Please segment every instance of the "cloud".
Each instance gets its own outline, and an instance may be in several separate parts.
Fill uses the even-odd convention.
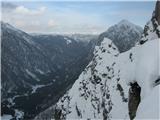
[[[36,10],[32,9],[29,9],[23,6],[17,6],[19,7],[15,7],[17,8],[13,11],[18,14],[31,15],[40,15],[44,13],[46,9],[46,7],[41,7]]]
[[[50,19],[48,22],[48,26],[50,27],[54,27],[56,24],[54,20]]]
[[[5,11],[2,11],[2,20],[6,22],[8,22],[12,25],[21,29],[27,32],[46,32],[55,33],[53,32],[60,33],[74,33],[72,32],[79,33],[90,33],[99,31],[99,33],[104,31],[105,27],[99,16],[95,16],[95,14],[85,14],[80,11],[77,11],[75,8],[71,7],[54,6],[54,4],[52,7],[48,6],[45,4],[38,4],[37,2],[33,2],[28,4],[23,4],[16,2],[17,5],[12,4],[12,1],[11,3],[5,4],[3,8],[4,9],[9,8],[10,10],[9,12]]]
[[[145,17],[150,15],[150,10],[142,9],[138,10],[134,9],[123,9],[111,8],[116,4],[114,3],[113,5],[107,6],[108,4],[105,5],[92,3],[93,4],[87,3],[89,4],[75,3],[69,3],[43,2],[14,2],[14,4],[10,3],[6,3],[2,5],[2,6],[4,10],[2,10],[2,20],[11,24],[27,32],[36,32],[49,33],[47,32],[54,33],[88,33],[100,33],[104,31],[110,26],[118,22],[122,19],[127,19],[135,23],[145,24],[144,19]],[[3,11],[7,9],[11,10],[9,11]]]
[[[12,3],[6,2],[2,2],[1,4],[1,8],[2,12],[10,12],[16,8],[18,6]]]

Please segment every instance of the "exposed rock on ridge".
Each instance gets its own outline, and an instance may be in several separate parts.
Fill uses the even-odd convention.
[[[158,22],[159,26],[160,24],[160,1],[157,1],[155,9],[155,17]]]

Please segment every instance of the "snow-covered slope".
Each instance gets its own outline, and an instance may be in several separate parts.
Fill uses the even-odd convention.
[[[96,46],[93,59],[86,68],[81,74],[72,87],[59,101],[56,106],[53,106],[54,110],[55,113],[53,117],[61,119],[66,118],[66,119],[91,118],[97,119],[122,118],[122,119],[128,117],[127,103],[128,91],[128,87],[124,80],[121,80],[120,75],[120,70],[119,70],[117,65],[116,60],[119,55],[118,49],[117,49],[110,39],[105,38],[101,44],[100,46]],[[38,116],[37,119],[39,119]]]
[[[154,89],[153,88],[150,92],[145,98],[144,100],[143,98],[139,106],[137,111],[137,115],[135,120],[140,120],[144,119],[143,120],[147,119],[154,120],[152,119],[157,120],[159,120],[160,118],[160,97],[159,99],[160,93],[160,85],[156,86]]]
[[[76,81],[72,87],[59,101],[56,105],[50,108],[54,115],[50,117],[61,119],[77,119],[81,118],[85,119],[89,118],[96,119],[129,119],[128,110],[128,98],[129,84],[136,82],[140,85],[141,89],[141,97],[142,103],[139,105],[143,107],[143,101],[145,101],[146,97],[154,88],[156,84],[155,82],[158,78],[160,74],[158,72],[158,67],[159,61],[158,57],[159,53],[158,49],[159,43],[159,39],[154,40],[146,42],[143,46],[137,46],[128,51],[124,53],[120,54],[115,46],[109,39],[105,38],[100,46],[96,46],[94,53],[94,58],[87,67],[82,73]],[[36,119],[41,117],[44,115],[39,115]]]
[[[114,46],[110,40],[105,38],[101,45],[101,46],[95,48],[95,55],[92,61],[91,62],[73,86],[71,90],[59,101],[57,105],[58,105],[57,109],[61,109],[62,113],[61,118],[66,118],[70,119],[72,118],[76,119],[81,118],[98,118],[96,119],[103,118],[125,118],[127,114],[127,92],[126,90],[122,88],[127,88],[126,83],[125,85],[124,81],[119,80],[119,71],[116,67],[116,61],[115,63],[116,58],[119,54],[116,47]],[[119,114],[116,113],[116,111],[119,111]],[[118,108],[115,106],[119,106]],[[107,65],[106,63],[107,60]]]
[[[125,62],[123,66],[121,66],[122,74],[121,74],[124,79],[129,81],[126,81],[128,84],[132,82],[137,82],[141,87],[142,85],[141,96],[141,97],[145,96],[155,85],[156,83],[154,82],[158,79],[159,75],[159,49],[160,43],[159,39],[154,39],[156,40],[146,42],[145,44],[141,46],[137,46],[125,53],[120,55],[118,62],[121,64],[124,62]],[[130,61],[125,61],[124,58],[125,60],[127,56],[130,57]]]

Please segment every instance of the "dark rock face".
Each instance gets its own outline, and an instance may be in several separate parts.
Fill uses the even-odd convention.
[[[136,83],[131,83],[130,86],[131,86],[129,90],[129,95],[128,108],[129,112],[130,120],[133,120],[135,118],[137,109],[141,99],[140,94],[141,90],[140,86]]]
[[[155,10],[155,14],[156,20],[157,20],[159,25],[160,25],[160,1],[158,0],[156,4]]]
[[[149,40],[153,40],[159,38],[160,38],[160,26],[159,28],[160,24],[160,1],[157,1],[155,9],[152,16],[151,20],[148,22],[147,23],[144,28],[144,29],[141,40],[140,40],[138,44],[142,45],[143,44],[147,41]]]

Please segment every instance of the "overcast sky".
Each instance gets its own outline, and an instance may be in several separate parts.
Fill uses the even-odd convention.
[[[99,1],[89,2],[57,2],[49,1],[43,2],[42,0],[38,2],[33,1],[27,2],[2,2],[2,6],[1,4],[2,10],[2,21],[7,22],[14,26],[19,28],[27,32],[34,33],[88,33],[92,34],[93,33],[100,33],[106,30],[107,30],[108,27],[113,25],[123,19],[126,19],[134,23],[143,27],[145,24],[151,17],[153,10],[154,10],[155,2],[148,2],[144,1],[138,2],[115,2],[117,1],[111,2],[104,1],[98,2]]]

